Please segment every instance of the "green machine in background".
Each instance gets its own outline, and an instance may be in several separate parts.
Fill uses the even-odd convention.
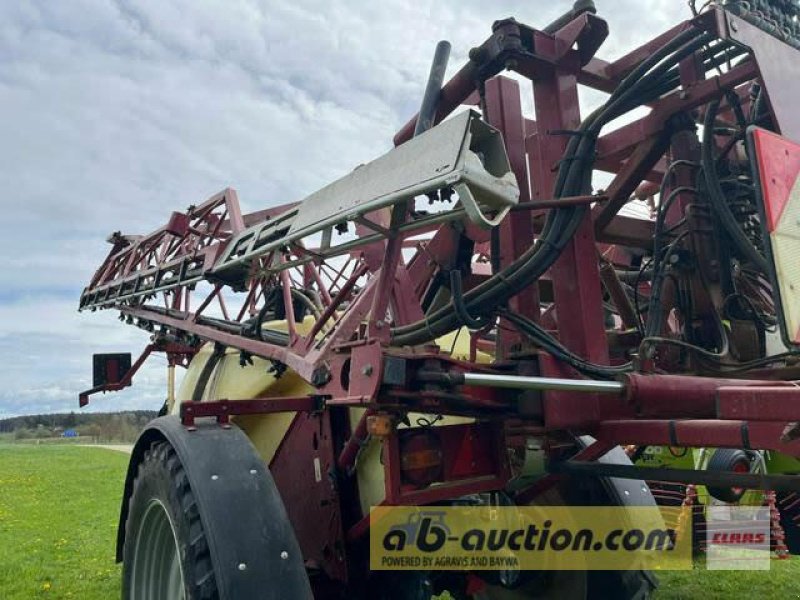
[[[638,466],[684,469],[780,474],[800,474],[800,460],[778,452],[727,448],[681,448],[666,446],[641,446],[634,451],[632,458]],[[733,487],[709,487],[701,485],[694,486],[694,495],[688,485],[670,482],[650,481],[649,485],[657,502],[665,506],[678,506],[685,502],[692,505],[694,547],[703,550],[705,542],[705,514],[708,506],[721,505],[762,506],[768,502],[767,490],[750,490]],[[793,492],[777,492],[774,500],[780,514],[780,524],[784,531],[786,545],[792,554],[800,552],[800,494]]]

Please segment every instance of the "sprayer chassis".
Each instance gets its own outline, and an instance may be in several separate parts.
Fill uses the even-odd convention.
[[[242,216],[235,192],[229,189],[184,213],[175,213],[167,226],[145,238],[114,237],[114,249],[82,296],[82,309],[115,308],[128,320],[154,333],[154,350],[165,351],[176,364],[203,342],[240,350],[242,362],[257,355],[295,373],[314,388],[314,394],[183,403],[178,411],[185,427],[191,430],[199,418],[211,417],[228,428],[231,416],[293,412],[296,425],[280,446],[293,454],[291,460],[275,456],[273,470],[323,457],[323,471],[351,472],[366,434],[382,438],[386,504],[425,504],[506,487],[510,477],[507,450],[538,439],[547,455],[550,473],[514,498],[522,504],[569,476],[608,476],[639,479],[676,478],[684,482],[776,489],[800,489],[795,477],[636,470],[634,466],[602,465],[594,461],[616,446],[629,444],[770,449],[800,457],[800,441],[785,433],[800,419],[800,389],[783,382],[796,377],[791,367],[750,372],[747,380],[639,372],[621,377],[618,385],[582,388],[575,371],[542,352],[500,320],[496,340],[479,330],[471,332],[471,360],[458,360],[434,345],[391,346],[390,325],[382,317],[391,309],[394,328],[425,318],[420,302],[437,273],[451,268],[462,232],[475,242],[475,255],[491,253],[500,268],[526,251],[542,224],[541,209],[592,203],[575,236],[540,283],[527,287],[510,301],[511,308],[556,333],[561,343],[590,362],[607,365],[618,359],[619,341],[605,332],[597,249],[649,249],[652,244],[652,223],[617,214],[638,187],[663,181],[666,152],[674,159],[697,159],[691,137],[673,127],[674,115],[687,114],[731,91],[748,103],[748,86],[756,79],[768,90],[772,115],[783,136],[800,140],[800,63],[797,51],[736,16],[716,8],[682,24],[611,63],[593,56],[608,34],[604,19],[583,12],[554,32],[541,32],[510,19],[494,23],[492,36],[470,53],[471,61],[443,86],[434,120],[438,123],[463,104],[481,106],[486,121],[500,132],[520,191],[519,200],[499,225],[497,237],[467,221],[459,229],[446,222],[452,215],[415,216],[408,212],[392,222],[380,210],[346,219],[358,233],[348,244],[310,249],[291,242],[239,265],[230,250],[248,229],[292,215],[294,204]],[[604,192],[596,195],[552,199],[556,168],[581,120],[578,86],[608,92],[664,42],[691,27],[748,49],[753,58],[720,74],[704,72],[692,55],[681,63],[680,88],[651,103],[651,113],[598,138],[595,168],[616,174]],[[471,466],[443,472],[439,486],[419,487],[404,481],[397,424],[407,412],[475,417],[475,423],[457,426],[443,446],[444,455],[455,452],[461,440],[473,439]],[[242,334],[265,292],[266,278],[257,276],[260,268],[283,281],[286,330],[282,343]],[[341,510],[342,497],[322,511],[335,514],[342,531],[324,533],[337,539],[315,539],[308,528],[297,528],[302,549],[352,544],[368,531],[368,516]],[[294,318],[291,282],[320,287],[323,316],[309,327]],[[498,74],[506,68],[530,80],[537,121],[522,117],[520,82]],[[347,423],[335,415],[340,407],[368,408],[360,423]],[[238,311],[226,306],[224,286],[239,287],[245,298]],[[597,441],[564,461],[576,435],[590,434]],[[472,287],[491,272],[487,261],[473,261]],[[298,443],[314,428],[327,431],[319,447]],[[410,139],[416,124],[415,116],[395,135],[396,146]],[[194,285],[205,279],[215,286],[199,303],[193,297]],[[345,567],[331,560],[323,568],[332,578],[347,579]],[[274,473],[295,497],[305,482]],[[220,306],[225,318],[205,317],[212,303]],[[305,520],[325,519],[309,502]],[[478,364],[481,351],[494,355],[493,364]],[[689,169],[675,168],[678,181],[691,177]],[[336,270],[325,264],[333,256],[344,257]],[[426,231],[434,234],[423,243],[410,237]],[[403,249],[418,250],[406,263]],[[162,306],[144,302],[161,296]],[[495,375],[494,383],[478,376]]]

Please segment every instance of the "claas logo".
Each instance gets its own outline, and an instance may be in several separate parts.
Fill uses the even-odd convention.
[[[720,545],[764,545],[767,541],[766,534],[762,532],[752,532],[748,533],[744,532],[715,532],[710,543]]]

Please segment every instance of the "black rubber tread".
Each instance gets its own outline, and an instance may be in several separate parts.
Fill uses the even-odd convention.
[[[588,600],[644,600],[649,599],[659,583],[651,571],[634,570],[629,571],[589,571]]]
[[[588,571],[587,592],[586,596],[587,600],[644,600],[649,599],[658,586],[658,580],[651,571],[641,570],[624,570],[622,571]],[[585,495],[582,500],[577,500],[573,503],[578,506],[580,501],[585,505],[613,506],[617,504],[614,499],[609,497],[609,492],[604,487],[602,481],[585,482],[589,489],[584,489]]]
[[[735,464],[744,460],[750,463],[750,455],[744,449],[722,448],[718,448],[710,458],[706,469],[709,471],[732,471]],[[720,501],[732,503],[738,502],[744,494],[746,490],[743,489],[738,491],[730,487],[722,487],[708,486],[707,489],[709,494]]]
[[[782,492],[777,495],[776,501],[780,516],[780,523],[785,535],[785,543],[790,554],[795,555],[800,555],[800,500],[797,493],[793,492]]]
[[[126,541],[134,541],[142,513],[151,499],[156,498],[165,506],[175,527],[184,582],[186,600],[217,600],[219,596],[208,544],[194,495],[182,464],[175,451],[169,443],[163,441],[152,444],[139,465],[133,488],[126,528]],[[123,555],[123,600],[133,600],[130,595],[130,568],[133,557],[133,543],[125,543]]]
[[[610,478],[594,478],[565,485],[569,505],[580,506],[657,506],[648,487],[646,494],[640,494],[632,488],[640,488],[645,482],[634,482]],[[658,579],[650,570],[599,571],[587,571],[587,600],[647,600],[659,585]],[[613,464],[633,464],[621,448],[617,447],[604,455],[597,461]],[[594,439],[585,436],[579,439],[580,447],[587,447]]]
[[[572,571],[536,572],[542,579],[543,588],[522,590],[527,586],[513,590],[504,590],[494,586],[484,592],[484,597],[494,600],[522,600],[522,598],[534,600],[648,600],[658,585],[658,581],[650,571],[633,570],[629,571]],[[425,572],[380,572],[372,580],[367,589],[347,596],[348,598],[390,600],[428,600],[435,595],[428,582],[450,575],[452,581],[434,587],[449,591],[455,598],[474,598],[465,594],[463,579],[459,588],[459,576],[463,573]],[[554,488],[537,497],[537,503],[544,506],[565,504],[602,506],[613,503],[599,481],[587,481],[580,490],[561,485],[561,490]],[[583,579],[584,583],[572,587],[566,579]]]

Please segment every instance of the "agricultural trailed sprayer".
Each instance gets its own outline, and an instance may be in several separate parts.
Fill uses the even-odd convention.
[[[611,63],[596,56],[609,31],[592,2],[583,0],[543,30],[509,19],[500,20],[451,80],[443,81],[450,45],[439,43],[419,113],[395,135],[393,150],[298,202],[243,215],[232,188],[172,216],[149,236],[111,235],[111,251],[81,296],[80,310],[110,309],[151,334],[151,343],[131,366],[130,355],[96,355],[94,388],[80,396],[124,388],[150,352],[167,354],[171,386],[162,416],[148,425],[133,451],[124,491],[117,547],[126,598],[428,598],[445,590],[457,597],[641,598],[656,584],[646,571],[385,573],[368,570],[369,507],[442,505],[466,499],[488,505],[649,505],[661,503],[737,502],[748,496],[784,509],[772,528],[778,550],[794,544],[800,449],[800,268],[800,25],[795,1],[710,2],[687,20]],[[582,115],[578,95],[581,85],[604,93],[598,109]],[[523,115],[521,94],[532,91],[535,116]],[[629,203],[650,208],[650,219],[630,216]],[[173,381],[176,365],[187,369],[177,393]],[[598,190],[598,172],[610,174]]]

